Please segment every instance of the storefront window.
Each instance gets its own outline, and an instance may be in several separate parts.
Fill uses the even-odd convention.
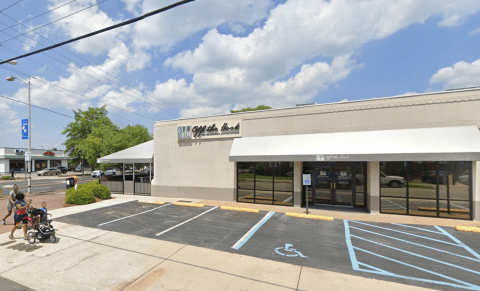
[[[38,171],[45,169],[47,166],[47,160],[35,160],[35,170]]]
[[[471,195],[470,186],[470,176],[471,162],[383,162],[381,165],[381,213],[387,213],[408,214],[412,215],[466,219],[471,219],[470,206],[470,199]],[[395,187],[397,184],[391,184],[391,181],[401,177],[406,181],[403,186]]]
[[[10,172],[12,169],[16,172],[24,171],[25,169],[25,162],[22,160],[10,160],[9,166],[10,168]]]
[[[50,160],[50,167],[54,167],[61,166],[61,160]]]
[[[293,206],[293,163],[287,162],[239,162],[237,165],[237,201],[242,202],[266,204],[272,204]]]

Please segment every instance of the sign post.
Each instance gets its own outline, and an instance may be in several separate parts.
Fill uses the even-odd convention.
[[[308,186],[312,185],[311,184],[311,174],[303,174],[303,185],[306,186],[307,186],[307,190],[305,191],[306,207],[306,214],[308,214]]]

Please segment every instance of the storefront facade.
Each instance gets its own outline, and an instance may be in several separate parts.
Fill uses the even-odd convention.
[[[72,159],[62,150],[52,149],[48,150],[42,149],[32,149],[32,172],[40,171],[45,168],[60,166],[68,167],[68,161]],[[27,150],[26,148],[0,148],[0,174],[5,175],[10,175],[12,169],[18,173],[24,173],[26,169],[25,154]]]
[[[480,220],[480,114],[480,89],[462,90],[327,104],[300,106],[291,108],[240,113],[200,118],[156,122],[154,134],[154,152],[155,174],[152,184],[152,196],[205,199],[304,207],[307,196],[309,204],[345,205],[365,209],[372,213],[386,213]],[[311,174],[311,186],[303,186],[302,174]]]

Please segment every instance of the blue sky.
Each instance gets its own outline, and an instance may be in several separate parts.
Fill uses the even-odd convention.
[[[198,0],[131,25],[50,51],[19,60],[17,66],[0,65],[0,95],[24,102],[27,98],[26,85],[20,81],[8,82],[4,79],[11,74],[26,79],[32,76],[31,103],[69,116],[75,110],[107,104],[111,119],[121,128],[129,124],[143,124],[153,133],[154,120],[160,120],[228,113],[230,109],[237,109],[265,104],[277,109],[311,102],[324,103],[357,100],[476,86],[480,86],[480,1],[452,0],[395,1],[391,0],[328,1],[318,0],[237,0],[233,1],[211,0]],[[143,14],[175,2],[170,0],[22,0],[3,0],[0,5],[0,59],[11,58],[52,44],[43,36],[54,42],[60,42]],[[63,148],[64,136],[60,133],[72,119],[32,107],[32,148]],[[20,138],[21,119],[27,118],[27,106],[0,97],[0,146],[27,147],[27,141]],[[10,38],[46,24],[46,26],[12,40]],[[92,5],[96,5],[72,16],[64,17]],[[52,11],[34,19],[29,19],[48,11]],[[17,21],[25,23],[11,28]]]

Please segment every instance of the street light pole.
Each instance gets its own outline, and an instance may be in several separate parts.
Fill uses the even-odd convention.
[[[31,107],[30,90],[30,86],[31,78],[27,81],[26,81],[19,77],[11,76],[6,78],[8,82],[9,81],[13,81],[18,78],[20,80],[28,85],[28,127],[29,125],[28,134],[28,152],[30,156],[30,158],[27,162],[27,166],[28,176],[27,180],[28,186],[28,192],[30,195],[31,191],[31,130],[32,126],[31,119]]]

